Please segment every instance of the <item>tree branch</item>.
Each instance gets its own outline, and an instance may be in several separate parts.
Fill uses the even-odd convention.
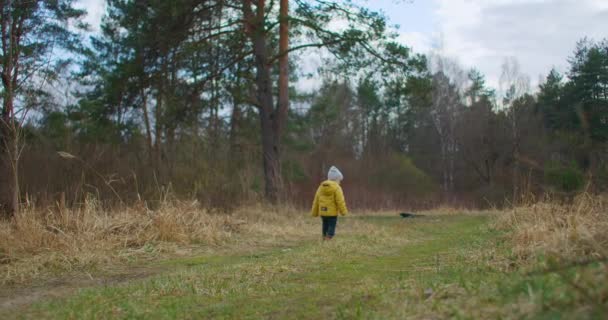
[[[337,40],[319,43],[314,43],[306,44],[290,48],[290,49],[282,53],[270,58],[268,63],[271,64],[285,55],[298,50],[314,47],[319,48],[334,44],[340,43],[341,42],[345,40],[339,39],[341,40]]]

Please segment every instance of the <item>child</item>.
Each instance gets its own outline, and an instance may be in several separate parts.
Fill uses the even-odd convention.
[[[322,220],[322,228],[323,240],[331,240],[335,234],[338,214],[345,216],[348,212],[340,183],[343,179],[343,175],[336,167],[332,166],[328,173],[328,180],[321,183],[317,191],[313,202],[312,211],[312,216],[315,217],[321,216]]]

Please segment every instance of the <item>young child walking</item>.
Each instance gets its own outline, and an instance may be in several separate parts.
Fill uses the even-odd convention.
[[[343,179],[342,173],[333,165],[328,172],[328,180],[321,183],[317,190],[312,207],[312,216],[315,217],[321,216],[322,222],[322,230],[323,240],[329,240],[334,238],[338,215],[345,216],[348,212],[343,192],[340,183]]]

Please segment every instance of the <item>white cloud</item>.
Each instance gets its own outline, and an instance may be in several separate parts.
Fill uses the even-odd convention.
[[[500,66],[506,57],[514,56],[520,61],[523,70],[533,79],[537,79],[539,74],[546,74],[554,65],[563,71],[567,70],[567,59],[571,54],[577,40],[585,36],[600,39],[607,36],[605,25],[608,15],[608,1],[604,0],[436,0],[438,7],[436,13],[438,24],[438,31],[441,35],[442,53],[456,58],[468,67],[475,66],[485,73],[491,86],[497,86],[501,70]]]
[[[396,40],[412,48],[415,52],[422,53],[430,52],[434,46],[433,38],[428,35],[421,32],[400,32],[398,37]]]
[[[80,0],[76,2],[75,7],[80,9],[84,9],[87,11],[87,15],[83,20],[90,25],[92,32],[97,32],[100,30],[100,26],[101,20],[105,12],[106,8],[106,0]]]

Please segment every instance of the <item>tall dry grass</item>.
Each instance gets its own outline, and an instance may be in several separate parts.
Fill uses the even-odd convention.
[[[111,211],[105,209],[92,197],[80,209],[44,210],[26,208],[11,220],[0,222],[0,283],[21,283],[40,278],[51,273],[71,271],[90,271],[100,267],[144,257],[157,256],[187,245],[198,244],[213,247],[229,245],[249,245],[278,242],[285,239],[304,237],[317,231],[315,224],[294,209],[286,208],[279,209],[260,206],[239,209],[232,214],[217,214],[204,209],[196,202],[166,202],[159,208],[153,211],[142,205]]]
[[[541,313],[548,308],[555,308],[559,310],[568,310],[567,318],[595,318],[606,312],[608,297],[608,202],[608,196],[604,195],[595,196],[582,193],[571,202],[565,204],[548,198],[538,203],[518,207],[500,217],[496,222],[498,227],[506,230],[511,241],[510,245],[515,259],[510,261],[509,267],[515,266],[529,275],[545,276],[547,287],[551,292],[533,294],[521,299],[516,308],[530,314]],[[555,283],[563,284],[555,287]]]
[[[85,273],[95,271],[103,271],[115,265],[118,269],[130,261],[143,261],[206,253],[228,252],[232,254],[248,252],[262,248],[283,247],[303,241],[320,240],[320,223],[318,218],[312,218],[307,211],[288,206],[270,207],[262,205],[251,205],[237,209],[230,214],[220,214],[205,209],[196,201],[165,200],[159,208],[152,210],[142,203],[119,210],[104,208],[95,198],[88,198],[80,209],[46,209],[26,208],[9,221],[0,221],[0,284],[21,284],[72,272]],[[370,244],[388,242],[410,241],[401,236],[397,239],[385,229],[364,219],[352,219],[339,226],[339,235],[364,234]]]
[[[503,215],[497,221],[497,226],[504,230],[509,230],[512,241],[514,255],[518,258],[524,260],[541,255],[560,263],[567,261],[575,262],[604,260],[608,258],[608,196],[595,196],[587,194],[581,194],[568,204],[561,203],[548,198],[540,202],[518,207]]]

